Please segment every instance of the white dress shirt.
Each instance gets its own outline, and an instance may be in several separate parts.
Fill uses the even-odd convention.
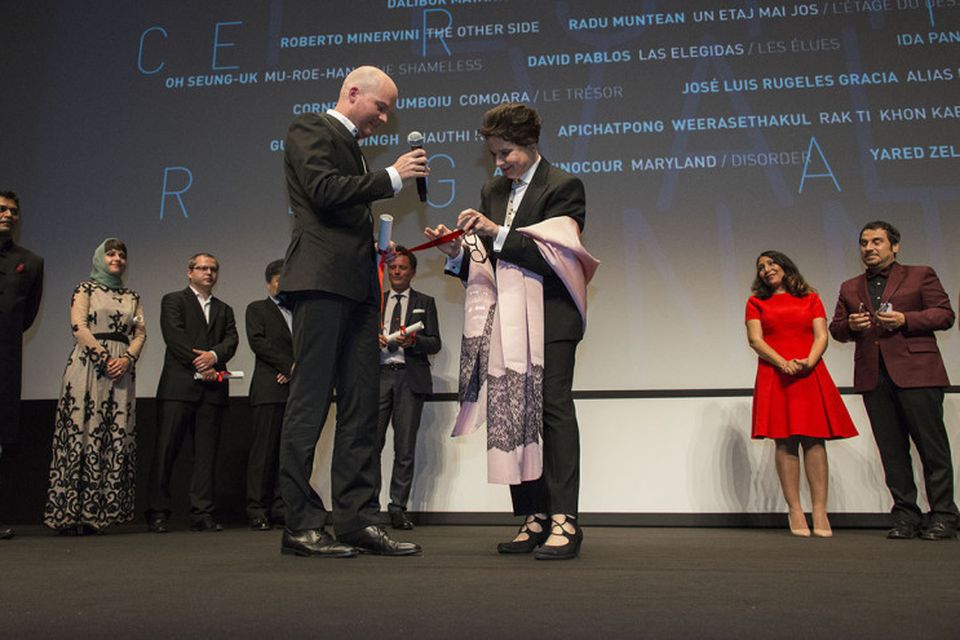
[[[542,158],[538,156],[537,160],[532,164],[525,173],[513,182],[508,200],[504,224],[499,226],[499,230],[493,242],[493,252],[500,253],[513,222],[516,212],[519,208],[531,180]],[[445,271],[459,275],[465,253],[462,247],[460,253],[456,256],[447,258],[445,265]]]
[[[405,324],[409,300],[410,288],[402,292],[390,292],[384,310],[384,324],[383,331],[386,336],[390,333],[390,329],[389,324],[394,312],[394,308],[398,303],[400,306],[400,311],[401,325]],[[380,360],[381,364],[400,364],[405,363],[404,351],[402,347],[398,347],[395,351],[391,352],[387,347],[382,347],[380,351]],[[401,296],[400,300],[395,299],[397,295]]]
[[[273,296],[269,296],[272,302],[276,304],[284,319],[288,328],[292,335],[292,312],[281,304],[279,299]]]
[[[190,285],[190,290],[194,293],[201,307],[206,322],[209,326],[210,316],[210,311],[212,300],[212,295],[205,296]],[[215,351],[209,350],[213,355],[216,363],[218,361],[218,357]]]
[[[359,138],[359,131],[349,118],[334,109],[329,109],[326,113],[337,119],[348,129],[355,138]],[[385,169],[390,177],[392,186],[395,194],[401,191],[403,184],[398,172],[392,165]],[[364,171],[367,171],[366,161],[361,152]]]

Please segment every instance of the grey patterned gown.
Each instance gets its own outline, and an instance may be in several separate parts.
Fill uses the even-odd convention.
[[[128,289],[112,289],[92,281],[83,281],[73,292],[70,315],[75,344],[66,366],[56,416],[50,471],[50,483],[43,524],[60,531],[84,524],[97,530],[133,519],[135,500],[135,470],[136,466],[135,413],[136,398],[134,364],[142,349],[146,338],[143,311],[138,293]],[[108,359],[130,355],[131,364],[127,372],[117,380],[111,380],[106,371]]]

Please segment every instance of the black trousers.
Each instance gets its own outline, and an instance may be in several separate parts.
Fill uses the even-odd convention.
[[[943,419],[943,390],[939,388],[900,388],[893,383],[882,364],[877,387],[862,395],[879,451],[887,485],[894,500],[892,512],[896,519],[919,523],[921,517],[910,452],[910,440],[912,439],[920,456],[926,492],[931,512],[931,521],[957,522],[958,510],[954,500],[953,471],[950,446]]]
[[[408,503],[415,471],[415,456],[417,436],[420,425],[424,400],[424,396],[410,390],[407,380],[407,369],[380,368],[380,390],[377,453],[377,471],[381,471],[380,462],[383,448],[385,444],[388,425],[392,422],[394,437],[394,460],[391,478],[388,511],[405,511]],[[378,472],[377,495],[379,496],[382,480]]]
[[[361,529],[376,521],[378,513],[375,491],[379,470],[375,471],[379,372],[379,306],[374,293],[363,303],[325,292],[302,292],[297,295],[293,316],[293,347],[296,366],[291,382],[280,442],[280,487],[286,510],[286,526],[292,530],[316,529],[326,525],[327,515],[323,502],[310,484],[316,444],[327,416],[335,384],[337,392],[337,414],[331,470],[332,514],[336,534],[341,535]]]
[[[268,517],[273,520],[283,520],[285,516],[278,480],[279,468],[279,451],[280,437],[286,403],[270,403],[252,406],[253,435],[248,458],[247,473],[247,518]]]
[[[187,433],[191,433],[194,460],[189,492],[191,514],[195,519],[200,516],[212,514],[214,510],[214,491],[215,467],[224,407],[204,401],[190,402],[171,400],[160,400],[158,404],[158,428],[154,453],[151,467],[148,496],[149,513],[171,513],[170,481],[175,461]]]
[[[511,486],[511,496],[515,515],[530,515],[536,513],[577,515],[579,506],[580,460],[579,431],[572,394],[572,388],[577,342],[573,341],[548,342],[544,346],[543,420],[543,474],[539,479]]]

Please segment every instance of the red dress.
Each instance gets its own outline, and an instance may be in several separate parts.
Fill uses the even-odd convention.
[[[752,438],[781,438],[804,436],[827,439],[846,438],[859,435],[822,360],[810,371],[797,376],[784,375],[778,368],[760,358],[754,387],[752,421]],[[752,296],[746,304],[746,320],[760,319],[764,341],[786,360],[807,358],[813,342],[813,319],[827,317],[819,296],[815,292],[799,298],[786,293],[776,294],[765,300]]]

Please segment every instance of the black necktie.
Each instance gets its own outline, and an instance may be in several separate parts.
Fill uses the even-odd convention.
[[[400,330],[401,324],[401,306],[402,294],[394,294],[395,302],[392,313],[389,328],[389,333],[392,334]],[[388,346],[388,350],[391,352],[395,352],[398,348],[397,344],[393,343]]]

